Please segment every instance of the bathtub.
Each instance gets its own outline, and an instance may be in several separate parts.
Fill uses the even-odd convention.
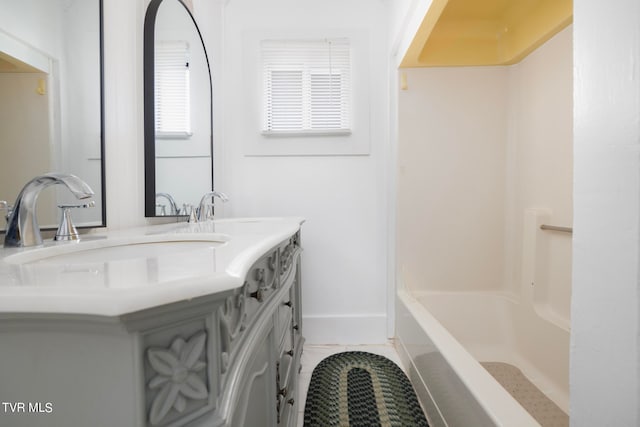
[[[512,296],[495,292],[447,292],[425,291],[416,292],[400,289],[397,294],[396,311],[396,346],[412,382],[433,426],[465,427],[470,426],[512,426],[516,427],[539,426],[536,420],[478,363],[487,361],[508,363],[515,366],[562,410],[568,413],[569,343],[569,330],[541,316],[534,307],[522,305]]]

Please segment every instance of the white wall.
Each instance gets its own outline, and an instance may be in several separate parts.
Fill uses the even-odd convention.
[[[146,4],[145,0],[132,1],[128,0],[109,0],[104,2],[104,38],[105,132],[106,144],[105,148],[107,208],[107,223],[109,228],[118,229],[144,224],[144,184],[143,129],[143,83],[142,50],[144,15]]]
[[[399,93],[399,124],[397,246],[398,272],[403,283],[411,288],[449,291],[501,289],[502,285],[504,246],[507,97],[507,69],[502,67],[471,67],[467,68],[426,68],[401,70],[407,75],[408,90]]]
[[[225,7],[223,77],[224,102],[216,121],[223,123],[224,175],[217,181],[217,188],[227,193],[232,199],[225,208],[225,215],[238,216],[301,215],[307,219],[303,232],[303,301],[305,336],[309,342],[334,343],[383,342],[387,337],[386,253],[386,183],[384,177],[384,150],[387,144],[388,116],[386,9],[381,1],[356,0],[344,1],[233,0]],[[369,42],[364,47],[369,50],[369,138],[363,142],[370,146],[370,154],[363,156],[304,156],[246,157],[247,138],[255,138],[255,144],[261,144],[260,128],[250,128],[256,122],[250,113],[253,109],[243,95],[247,73],[242,40],[248,32],[264,31],[272,34],[279,31],[314,35],[324,30],[329,38],[333,31],[356,30],[368,32]],[[356,98],[355,108],[363,108]]]
[[[0,17],[0,27],[3,31],[24,42],[30,46],[55,58],[63,57],[61,18],[62,11],[59,1],[23,0],[19,2],[8,0],[1,0],[0,5],[3,11]]]
[[[426,14],[434,0],[389,0],[390,9],[388,17],[390,22],[390,33],[391,47],[390,51],[396,68],[400,65]]]
[[[63,47],[60,58],[56,58],[59,69],[60,88],[59,105],[55,105],[53,116],[59,121],[59,128],[54,130],[55,140],[60,142],[55,144],[56,158],[52,169],[74,174],[84,179],[97,194],[101,194],[102,179],[100,146],[101,142],[100,89],[98,85],[100,70],[99,36],[99,11],[98,2],[94,1],[86,2],[74,2],[72,6],[57,5],[64,10],[61,14],[62,38]],[[96,206],[91,209],[76,209],[73,213],[74,223],[79,224],[101,224],[102,199],[98,196],[95,200]],[[64,188],[57,186],[57,203],[78,204],[77,199]]]
[[[640,426],[639,401],[639,307],[640,241],[640,127],[637,122],[640,115],[640,70],[637,65],[640,59],[640,3],[634,0],[609,2],[587,0],[574,3],[574,106],[574,217],[571,370],[571,425],[576,427],[601,425]]]
[[[572,226],[573,158],[573,84],[572,29],[571,25],[555,36],[519,63],[508,68],[509,117],[508,122],[507,168],[505,288],[514,293],[530,294],[539,313],[568,328],[570,316],[571,280],[571,234],[539,230],[539,222],[561,226]],[[534,212],[538,219],[525,223],[525,212]]]

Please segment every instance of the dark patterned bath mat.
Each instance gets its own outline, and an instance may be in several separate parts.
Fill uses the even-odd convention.
[[[390,360],[382,356],[365,352],[354,352],[339,353],[328,357],[319,363],[313,371],[305,405],[304,420],[304,427],[428,427],[427,421],[418,401],[412,385],[402,370]]]

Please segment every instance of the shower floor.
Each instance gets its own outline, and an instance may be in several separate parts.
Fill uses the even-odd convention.
[[[534,384],[529,381],[517,367],[506,363],[496,362],[482,362],[481,365],[513,396],[531,415],[543,427],[569,427],[569,416],[559,407],[539,390]]]

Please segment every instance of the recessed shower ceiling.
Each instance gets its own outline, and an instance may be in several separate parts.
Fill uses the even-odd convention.
[[[465,66],[488,65],[507,65],[517,63],[554,35],[572,22],[572,0],[434,0],[431,5],[402,62],[401,67]]]

